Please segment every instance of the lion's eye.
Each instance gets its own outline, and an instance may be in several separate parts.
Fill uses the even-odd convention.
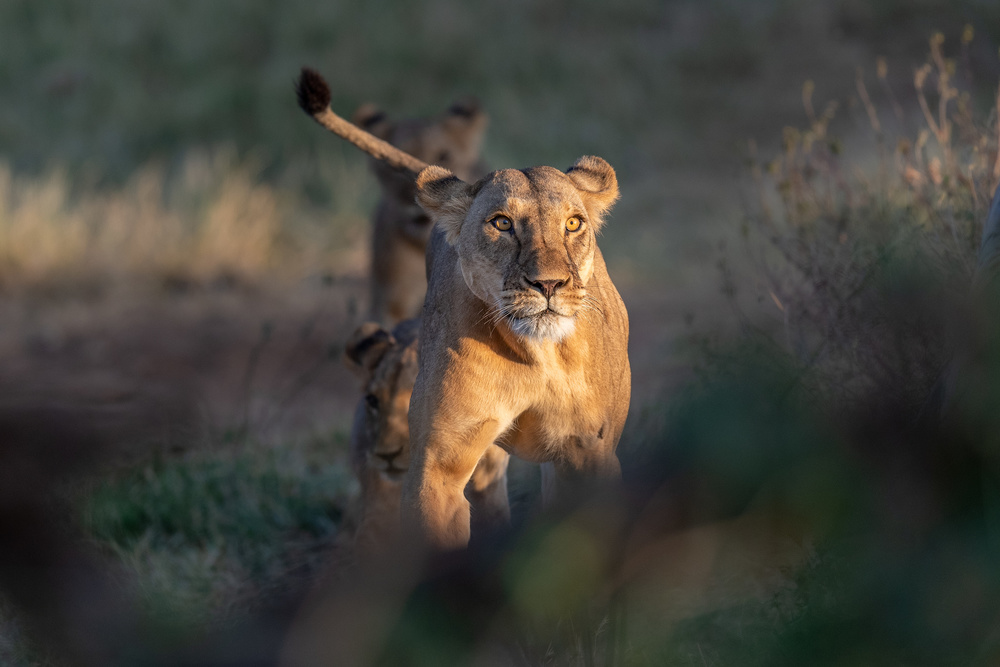
[[[566,222],[565,227],[568,232],[574,232],[580,229],[582,224],[582,220],[578,217],[575,216],[570,218]]]
[[[365,399],[366,403],[369,409],[373,410],[373,411],[378,409],[379,403],[378,399],[375,395],[371,394],[366,394]]]
[[[491,221],[493,226],[498,230],[506,232],[512,230],[512,223],[510,219],[504,216],[497,216]]]

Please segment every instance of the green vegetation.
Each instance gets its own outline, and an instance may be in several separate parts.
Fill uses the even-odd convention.
[[[86,494],[83,516],[84,531],[124,564],[144,606],[154,622],[186,631],[246,619],[266,598],[285,595],[294,581],[317,573],[338,532],[354,484],[344,457],[343,437],[303,443],[284,443],[279,447],[253,443],[237,448],[210,449],[177,459],[157,460],[100,480]]]

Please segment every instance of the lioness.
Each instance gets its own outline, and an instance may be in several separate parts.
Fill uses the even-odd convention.
[[[434,221],[435,231],[427,252],[428,292],[423,311],[419,371],[409,406],[410,468],[404,480],[403,513],[439,548],[456,548],[467,544],[470,533],[470,506],[462,492],[483,453],[494,443],[525,459],[551,464],[557,487],[577,480],[621,475],[615,450],[627,416],[630,393],[630,369],[627,355],[628,321],[626,309],[608,274],[595,238],[604,214],[619,196],[615,171],[600,157],[583,157],[565,172],[549,167],[494,171],[470,186],[442,167],[429,166],[348,123],[329,110],[330,91],[318,73],[304,69],[298,83],[299,104],[318,122],[394,168],[417,172],[417,201]]]
[[[372,254],[370,319],[389,325],[420,315],[426,288],[425,267],[425,252],[431,229],[430,217],[415,203],[416,189],[413,176],[388,167],[384,162],[372,160],[372,168],[380,184],[381,196],[373,218],[371,245]],[[379,138],[428,163],[446,167],[464,179],[476,180],[486,172],[480,161],[480,152],[488,118],[475,99],[465,98],[455,102],[444,114],[434,118],[391,121],[387,115],[372,104],[362,105],[353,116],[351,121]]]
[[[357,329],[345,346],[345,356],[351,368],[360,374],[363,381],[363,395],[356,408],[351,433],[352,464],[361,486],[355,544],[364,553],[379,549],[394,535],[399,525],[402,479],[409,466],[409,431],[407,419],[410,399],[418,369],[418,337],[420,325],[419,320],[405,320],[390,332],[373,322],[366,322]],[[506,492],[506,474],[509,454],[493,445],[484,454],[464,491],[472,506],[475,523],[490,526],[510,521]]]

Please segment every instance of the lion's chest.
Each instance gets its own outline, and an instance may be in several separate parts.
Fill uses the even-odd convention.
[[[532,363],[524,372],[516,392],[512,395],[511,408],[515,414],[529,414],[546,440],[553,441],[598,431],[605,417],[600,407],[601,402],[584,354],[567,354],[563,351],[552,349],[535,356]]]
[[[581,363],[569,363],[556,355],[545,355],[535,361],[525,374],[523,391],[532,398],[532,402],[547,406],[554,411],[571,409],[572,405],[582,399],[589,398],[588,384],[585,370]]]
[[[541,461],[552,459],[552,449],[572,438],[577,439],[599,437],[609,423],[608,402],[602,398],[598,365],[586,343],[577,342],[572,348],[551,344],[528,349],[525,356],[473,339],[465,339],[446,355],[447,371],[443,374],[440,389],[442,414],[459,424],[467,426],[486,420],[500,424],[500,442],[522,458]]]

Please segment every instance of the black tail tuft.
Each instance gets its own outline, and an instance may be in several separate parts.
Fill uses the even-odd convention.
[[[299,78],[296,84],[296,90],[299,106],[307,113],[312,116],[316,115],[329,107],[331,99],[331,93],[328,85],[321,75],[311,68],[303,67]]]

